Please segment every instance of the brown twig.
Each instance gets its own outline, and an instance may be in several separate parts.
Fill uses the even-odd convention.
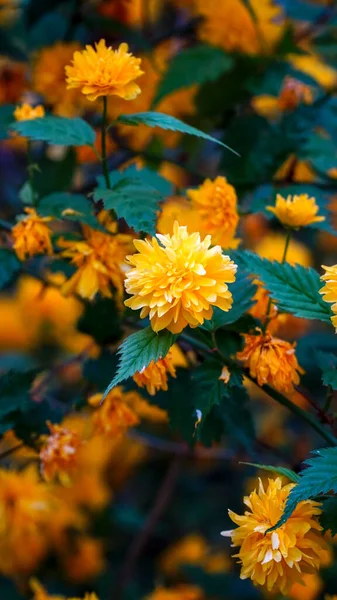
[[[182,457],[176,455],[172,460],[167,470],[159,488],[152,507],[145,521],[143,528],[133,541],[130,547],[121,571],[117,592],[114,590],[111,600],[120,600],[123,596],[123,591],[125,587],[130,580],[134,571],[139,558],[154,530],[157,523],[163,514],[169,503],[174,490],[177,479],[181,469],[182,461]]]

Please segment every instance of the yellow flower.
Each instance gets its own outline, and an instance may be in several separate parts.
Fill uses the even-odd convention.
[[[99,12],[105,16],[117,20],[134,27],[141,25],[144,19],[142,0],[119,0],[117,3],[116,0],[103,0],[102,4],[99,7]],[[162,8],[163,0],[148,0],[146,19],[151,23],[157,20]]]
[[[32,600],[68,600],[63,596],[57,595],[49,595],[46,589],[41,585],[39,581],[35,579],[31,579],[30,586],[34,594],[33,598]],[[83,600],[99,600],[95,593],[86,593]],[[81,600],[83,599],[73,597],[68,599],[69,600]]]
[[[14,114],[16,121],[33,120],[45,116],[45,111],[43,105],[37,105],[35,108],[25,102],[21,105],[16,107]]]
[[[328,90],[334,88],[337,82],[337,70],[326,63],[317,55],[311,52],[310,54],[293,54],[288,57],[291,64],[295,69],[301,71],[314,79],[324,88]],[[306,52],[309,50],[305,47]]]
[[[48,481],[52,479],[56,476],[59,476],[62,482],[68,482],[70,478],[71,472],[77,467],[78,452],[83,442],[76,433],[64,427],[57,425],[53,425],[48,422],[48,426],[50,431],[50,435],[46,437],[45,442],[40,452],[40,457],[43,477]]]
[[[106,435],[115,437],[124,434],[128,428],[138,425],[139,419],[135,412],[127,404],[127,400],[124,396],[122,388],[119,386],[112,389],[108,394],[101,405],[100,404],[102,398],[102,394],[96,394],[88,399],[89,404],[97,409],[92,416],[95,434]]]
[[[126,254],[131,249],[131,236],[122,234],[110,235],[94,230],[87,226],[83,226],[84,241],[68,241],[63,239],[58,242],[59,246],[66,249],[61,253],[64,257],[72,259],[71,263],[77,267],[77,271],[62,287],[62,291],[66,296],[75,292],[83,298],[93,299],[98,292],[107,297],[112,297],[110,286],[113,285],[116,290],[118,300],[122,299],[124,278],[123,265]]]
[[[104,569],[106,565],[105,563],[102,542],[99,540],[86,536],[80,536],[71,546],[71,550],[65,549],[67,550],[61,549],[61,558],[62,564],[68,578],[72,581],[78,583],[85,582],[98,576]]]
[[[326,283],[323,288],[321,288],[320,292],[323,296],[323,300],[328,303],[333,303],[331,308],[334,315],[330,318],[335,328],[336,333],[337,331],[337,264],[332,266],[321,266],[326,271],[324,275],[321,276],[321,280]]]
[[[261,257],[281,262],[285,247],[286,235],[272,232],[263,237],[254,248],[255,252]],[[311,254],[308,248],[302,243],[292,239],[289,244],[287,255],[287,262],[291,264],[299,264],[305,266],[310,266],[312,262]]]
[[[26,207],[24,211],[28,214],[14,226],[12,230],[12,233],[14,241],[13,247],[17,255],[20,260],[25,260],[26,256],[30,257],[42,253],[52,255],[53,251],[50,236],[52,232],[46,223],[52,220],[51,217],[40,217],[33,208]]]
[[[280,221],[284,226],[294,228],[296,229],[305,226],[310,225],[317,222],[321,222],[325,220],[325,216],[316,216],[319,208],[314,197],[310,197],[306,194],[295,195],[293,196],[289,195],[285,198],[279,194],[277,194],[275,207],[271,206],[267,206],[267,210],[273,213]]]
[[[318,574],[314,573],[312,574],[304,574],[302,578],[304,582],[300,583],[294,583],[290,589],[288,595],[291,600],[316,600],[323,587],[323,583]]]
[[[27,79],[26,75],[27,69],[27,64],[10,60],[7,56],[0,56],[0,105],[5,104],[15,104],[19,102],[27,87]]]
[[[134,244],[139,253],[128,257],[128,262],[134,266],[126,275],[126,291],[133,296],[125,301],[126,305],[135,310],[141,309],[141,318],[149,316],[153,330],[157,332],[165,328],[174,333],[179,333],[188,325],[194,328],[202,324],[205,319],[211,319],[214,305],[225,311],[231,310],[232,296],[226,284],[235,281],[236,266],[229,257],[223,254],[220,246],[211,247],[211,236],[207,236],[202,242],[198,233],[188,234],[187,229],[175,222],[173,236],[156,234],[161,246],[155,238],[150,241],[135,240]]]
[[[298,385],[300,381],[299,374],[303,374],[304,372],[299,365],[295,353],[295,345],[283,340],[273,337],[268,330],[265,334],[253,335],[244,335],[245,341],[245,345],[243,351],[238,353],[237,356],[249,370],[250,374],[258,383],[261,386],[265,384],[269,385],[281,392],[290,393],[294,391],[294,385]]]
[[[277,523],[282,514],[288,496],[295,484],[282,485],[282,478],[270,479],[266,491],[260,479],[258,491],[253,491],[249,496],[244,498],[244,502],[248,509],[242,516],[229,510],[229,515],[232,521],[239,526],[235,529],[221,534],[231,537],[233,545],[240,547],[239,552],[235,556],[241,566],[241,579],[250,578],[254,584],[265,586],[271,592],[280,592],[285,595],[295,582],[301,582],[304,574],[316,572],[329,549],[320,533],[322,529],[316,517],[321,514],[320,504],[311,500],[300,502],[291,516],[281,527],[274,531],[266,534],[267,530]]]
[[[157,231],[162,234],[173,234],[173,229],[175,221],[178,221],[181,226],[186,226],[189,232],[195,232],[200,231],[201,226],[200,217],[196,210],[192,207],[191,203],[185,198],[181,196],[175,196],[167,199],[163,205],[162,210],[158,218]]]
[[[149,365],[138,372],[136,372],[133,378],[137,385],[142,388],[145,387],[150,395],[155,395],[158,390],[168,391],[168,373],[173,377],[176,377],[176,371],[173,365],[170,353],[168,353],[165,358],[159,359],[157,362],[151,361]]]
[[[40,482],[38,474],[34,467],[30,467],[20,472],[13,472],[0,469],[0,517],[1,521],[0,540],[0,572],[5,575],[16,577],[20,574],[27,574],[34,570],[46,553],[48,546],[47,533],[50,519],[52,519],[50,500],[45,484]]]
[[[203,592],[199,587],[185,584],[181,584],[173,588],[167,588],[159,587],[153,592],[143,600],[203,600],[204,596]]]
[[[313,101],[313,92],[311,87],[294,78],[287,76],[284,81],[278,97],[267,95],[261,95],[253,98],[252,105],[255,111],[259,114],[268,118],[274,119],[280,116],[283,112],[292,111],[297,108],[300,104],[311,104]]]
[[[166,551],[161,555],[159,564],[161,569],[166,575],[171,576],[176,575],[182,565],[201,565],[208,551],[206,540],[201,535],[192,533],[186,536],[173,545],[168,547]]]
[[[140,87],[134,81],[144,73],[140,68],[141,59],[135,58],[132,54],[128,52],[128,45],[125,43],[121,44],[118,49],[114,51],[111,47],[107,47],[104,39],[95,44],[95,49],[88,44],[83,52],[75,51],[73,59],[73,64],[65,67],[68,89],[79,88],[89,101],[95,101],[98,97],[103,96],[115,95],[128,100],[134,99],[141,91]]]
[[[290,175],[294,182],[307,183],[312,183],[316,178],[315,172],[308,161],[298,159],[294,154],[290,154],[283,164],[280,166],[274,176],[275,181],[289,179]]]
[[[256,54],[262,51],[270,50],[275,44],[282,33],[283,26],[280,22],[281,12],[280,8],[270,0],[252,0],[251,4],[257,19],[257,25],[254,21],[250,12],[243,2],[239,0],[227,0],[219,3],[215,0],[196,0],[196,10],[204,18],[199,28],[199,37],[203,40],[231,52],[240,52],[246,54]]]
[[[144,419],[154,423],[166,423],[168,420],[168,416],[167,411],[153,404],[151,404],[146,400],[140,396],[137,392],[130,392],[124,396],[126,396],[126,402],[138,416],[140,419]]]
[[[0,0],[0,27],[11,25],[16,18],[19,14],[20,10],[20,5],[18,0]]]
[[[226,177],[219,176],[213,181],[207,178],[204,182],[198,189],[194,189],[187,190],[187,196],[191,199],[192,207],[196,210],[200,217],[201,225],[201,232],[212,236],[212,240],[213,244],[218,244],[224,247],[236,247],[240,240],[233,240],[239,220],[237,209],[237,195],[234,187],[227,182]]]

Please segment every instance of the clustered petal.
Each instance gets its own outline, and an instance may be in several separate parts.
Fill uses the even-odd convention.
[[[151,361],[149,365],[133,375],[133,379],[137,384],[141,388],[145,387],[150,395],[155,395],[158,390],[168,391],[168,374],[176,378],[176,371],[172,362],[172,358],[169,352],[166,357],[155,362]]]
[[[43,447],[40,452],[41,468],[43,477],[48,481],[52,479],[57,475],[59,476],[61,481],[67,482],[72,471],[76,468],[78,452],[83,444],[82,440],[77,433],[58,425],[53,425],[47,422],[51,434],[47,438]]]
[[[92,418],[95,434],[111,436],[115,437],[125,433],[129,428],[139,424],[139,418],[135,411],[128,404],[128,394],[123,394],[122,388],[118,386],[110,391],[102,403],[102,394],[96,394],[90,397],[88,401],[90,405],[96,408]]]
[[[214,181],[207,179],[196,189],[191,189],[187,191],[187,195],[191,200],[192,206],[196,211],[200,219],[200,231],[212,236],[212,242],[223,247],[236,247],[240,240],[233,240],[239,220],[239,216],[237,210],[237,195],[234,187],[227,182],[226,178],[222,176],[218,176]]]
[[[53,250],[50,237],[52,232],[46,223],[52,220],[50,217],[40,217],[33,208],[26,207],[24,211],[28,214],[18,222],[12,229],[12,234],[14,242],[13,247],[17,255],[20,260],[25,260],[26,256],[30,257],[38,254],[45,253],[52,256]]]
[[[299,365],[295,353],[295,344],[273,337],[268,331],[264,334],[254,335],[244,334],[245,344],[243,351],[238,353],[237,357],[243,364],[249,368],[250,375],[255,378],[260,386],[266,384],[273,387],[280,392],[291,393],[294,391],[294,385],[298,385],[300,381],[300,375],[304,372]]]
[[[232,303],[232,295],[226,284],[234,282],[237,267],[229,257],[222,254],[221,246],[211,247],[211,237],[207,236],[202,242],[199,233],[188,234],[187,229],[175,222],[173,235],[156,235],[161,244],[154,238],[150,241],[136,240],[134,244],[140,253],[127,257],[128,263],[134,266],[126,275],[125,287],[127,292],[133,296],[124,303],[135,311],[141,308],[141,318],[149,316],[153,330],[158,331],[166,328],[173,333],[180,333],[188,324],[193,328],[202,324],[205,319],[211,319],[214,305],[225,311],[230,310]]]
[[[279,528],[271,532],[265,533],[277,523],[282,515],[288,495],[293,488],[295,484],[283,485],[281,478],[269,479],[267,489],[259,480],[259,488],[243,499],[244,503],[249,509],[241,516],[229,510],[230,519],[239,527],[230,531],[221,532],[223,536],[231,537],[233,546],[239,546],[239,552],[235,556],[241,566],[241,579],[250,578],[254,584],[264,586],[271,592],[280,592],[285,595],[294,583],[301,582],[304,574],[315,573],[326,559],[329,551],[321,533],[322,528],[319,524],[317,518],[321,513],[320,504],[310,499],[299,503],[289,519]]]
[[[35,108],[25,102],[21,105],[16,107],[14,113],[14,117],[16,121],[32,120],[41,117],[45,117],[45,111],[43,105],[37,105]]]
[[[333,313],[331,320],[337,333],[337,264],[332,266],[323,266],[323,269],[325,269],[325,274],[321,276],[321,280],[326,283],[323,288],[321,288],[320,292],[323,296],[323,300],[328,303],[332,303],[331,309]]]
[[[310,225],[317,222],[321,222],[325,220],[325,216],[316,216],[319,208],[314,197],[309,197],[308,194],[301,194],[293,196],[289,195],[285,198],[279,194],[277,194],[275,206],[267,206],[267,210],[273,213],[285,227],[297,228]]]
[[[131,249],[131,236],[122,234],[111,235],[92,229],[87,226],[83,226],[84,240],[78,241],[59,240],[58,245],[64,249],[62,255],[67,258],[71,258],[77,269],[73,276],[63,285],[62,291],[66,296],[75,292],[83,298],[93,299],[97,293],[101,292],[104,297],[112,297],[110,286],[115,287],[117,294],[117,300],[121,300],[124,290],[123,286],[125,274],[123,270],[126,266],[124,262],[126,254]]]
[[[127,100],[133,100],[141,91],[139,85],[134,81],[144,73],[140,67],[141,59],[134,57],[128,50],[128,44],[122,43],[117,50],[107,47],[104,38],[97,43],[94,48],[88,44],[83,52],[75,51],[72,64],[65,67],[68,89],[75,88],[80,88],[82,92],[90,101],[94,101],[99,97],[104,96],[115,95]]]

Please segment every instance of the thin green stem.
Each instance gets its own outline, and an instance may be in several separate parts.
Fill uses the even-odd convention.
[[[285,246],[283,255],[282,259],[281,264],[285,264],[284,263],[286,260],[288,250],[291,237],[291,231],[289,228],[287,231]]]
[[[106,183],[107,188],[111,190],[111,185],[108,167],[107,160],[106,143],[107,121],[107,96],[103,96],[103,105],[102,126],[101,130],[102,136],[102,164],[103,172]]]
[[[329,411],[333,398],[333,390],[330,386],[328,389],[325,402],[323,409],[324,414],[325,414]]]

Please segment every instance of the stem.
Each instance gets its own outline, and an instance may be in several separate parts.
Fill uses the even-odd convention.
[[[101,130],[102,138],[102,164],[103,172],[106,183],[107,188],[111,190],[111,185],[107,161],[106,142],[107,120],[107,96],[103,96],[103,105],[102,126]]]
[[[333,390],[330,386],[328,389],[328,390],[325,403],[323,408],[323,412],[326,417],[326,414],[329,410],[332,402],[334,393],[333,394]]]
[[[0,460],[2,460],[8,456],[12,454],[21,448],[24,447],[24,442],[19,442],[18,444],[8,449],[0,454]]]
[[[281,263],[283,265],[286,260],[287,252],[288,250],[291,237],[291,232],[289,228],[287,231],[285,246],[283,255]]]
[[[294,414],[298,416],[308,423],[311,427],[313,429],[317,432],[328,442],[330,446],[334,447],[337,446],[337,438],[330,432],[319,422],[312,415],[295,404],[288,399],[279,392],[275,390],[268,385],[259,386],[254,378],[250,376],[246,371],[245,373],[246,377],[256,384],[256,385],[262,389],[271,397],[279,403],[287,408]]]

